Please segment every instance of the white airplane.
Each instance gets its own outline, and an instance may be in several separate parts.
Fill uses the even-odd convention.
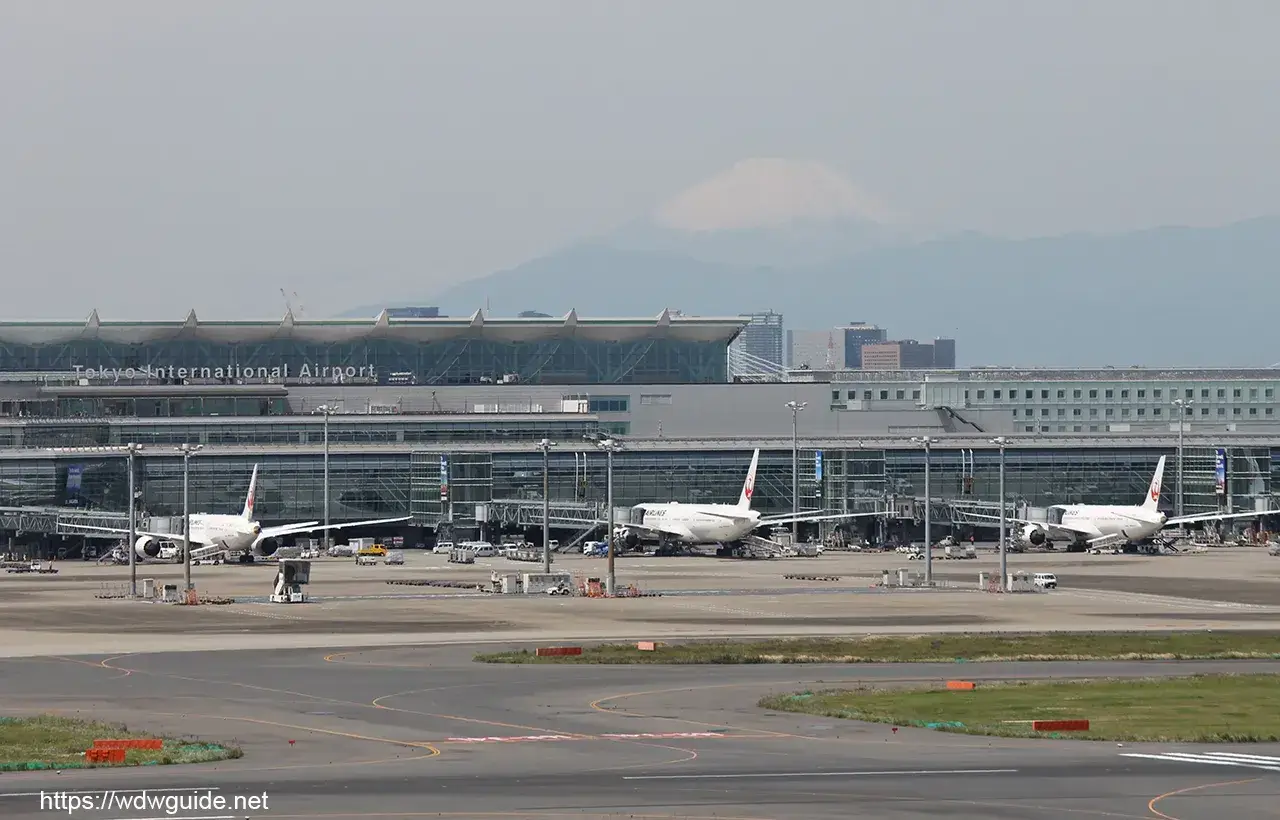
[[[754,454],[737,504],[683,504],[678,502],[638,504],[631,510],[631,522],[616,528],[621,541],[630,549],[635,549],[644,535],[663,541],[671,541],[689,544],[729,544],[743,539],[759,527],[796,522],[838,519],[884,515],[880,512],[821,515],[804,514],[763,518],[760,513],[750,507],[758,465],[759,449]]]
[[[243,509],[240,515],[196,513],[190,515],[191,558],[196,559],[221,553],[238,554],[242,563],[250,563],[257,557],[268,557],[276,551],[276,540],[284,535],[408,521],[411,516],[333,524],[326,527],[317,521],[295,523],[265,528],[253,518],[259,465],[255,465]],[[181,535],[140,530],[134,530],[138,537],[133,547],[140,558],[153,558],[161,554],[165,546],[183,542]],[[128,529],[97,527],[76,524],[67,526],[79,529],[127,536]]]
[[[1158,510],[1166,457],[1161,456],[1143,503],[1137,506],[1069,504],[1049,506],[1050,521],[1036,521],[1010,517],[1005,519],[1022,526],[1018,536],[1024,543],[1040,546],[1057,538],[1070,541],[1078,549],[1095,546],[1139,543],[1154,536],[1167,527],[1182,524],[1240,518],[1256,518],[1274,511],[1231,513],[1216,513],[1169,517]],[[972,516],[998,522],[998,516],[969,513]],[[1052,513],[1060,512],[1060,517]]]

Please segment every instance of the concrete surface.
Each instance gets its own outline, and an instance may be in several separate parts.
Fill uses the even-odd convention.
[[[5,714],[51,711],[122,721],[135,728],[240,744],[247,754],[240,760],[199,766],[0,774],[0,814],[7,818],[43,817],[39,795],[61,791],[105,801],[107,791],[134,801],[145,788],[156,798],[212,792],[225,798],[267,795],[267,810],[188,810],[169,813],[157,805],[74,812],[88,818],[417,818],[734,818],[804,820],[811,818],[1173,817],[1177,820],[1274,817],[1277,764],[1236,758],[1234,764],[1123,755],[1203,754],[1191,744],[1125,745],[1068,741],[987,739],[771,712],[754,706],[765,693],[862,682],[946,679],[954,665],[786,667],[570,667],[474,665],[470,649],[454,647],[327,650],[251,651],[0,660]],[[1277,670],[1275,663],[968,664],[965,677],[987,679],[1160,675],[1227,669]],[[1280,763],[1280,747],[1250,746],[1210,751],[1270,757]]]
[[[1062,587],[1047,594],[1002,595],[975,591],[978,573],[996,567],[995,557],[935,563],[935,578],[955,588],[936,591],[886,591],[873,588],[883,569],[921,569],[923,564],[896,554],[831,553],[817,558],[747,561],[707,558],[628,557],[617,560],[618,580],[664,597],[610,600],[540,596],[499,596],[437,588],[388,585],[388,579],[439,579],[487,582],[491,571],[537,571],[540,566],[497,558],[470,565],[449,565],[442,556],[407,551],[405,566],[356,566],[353,559],[323,559],[312,564],[314,602],[303,605],[266,605],[275,572],[273,565],[194,567],[192,575],[201,594],[241,598],[235,605],[190,607],[97,598],[127,589],[128,569],[64,561],[57,576],[0,574],[0,656],[329,646],[337,635],[346,646],[551,639],[848,634],[986,630],[1274,629],[1280,627],[1280,560],[1259,549],[1221,549],[1207,554],[1157,557],[1027,554],[1010,556],[1011,569],[1057,572]],[[604,575],[605,561],[560,555],[555,566],[585,578]],[[182,568],[168,563],[139,566],[138,579],[155,578],[158,584],[181,582]],[[790,580],[786,574],[837,575],[840,581]]]

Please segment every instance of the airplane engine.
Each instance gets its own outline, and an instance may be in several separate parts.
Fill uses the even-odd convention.
[[[1048,534],[1046,530],[1034,524],[1029,524],[1024,529],[1021,535],[1021,540],[1034,546],[1041,546],[1045,544],[1048,539]]]
[[[153,558],[157,557],[160,553],[162,545],[159,540],[150,536],[140,536],[135,543],[135,551],[138,557],[142,559]]]
[[[621,542],[629,549],[636,549],[640,543],[639,535],[636,531],[628,529],[624,529],[621,534]]]
[[[280,545],[279,541],[275,539],[263,539],[254,544],[253,552],[260,557],[268,557],[273,555],[278,549]]]

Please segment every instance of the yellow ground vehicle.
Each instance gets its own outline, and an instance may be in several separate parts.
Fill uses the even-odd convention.
[[[384,546],[377,544],[361,547],[356,555],[360,556],[386,557],[387,550]]]

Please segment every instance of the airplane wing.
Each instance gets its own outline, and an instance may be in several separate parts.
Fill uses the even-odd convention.
[[[106,533],[122,536],[129,536],[129,529],[98,527],[89,525],[66,523],[63,527]],[[181,533],[176,534],[171,532],[163,533],[139,529],[135,529],[134,536],[147,536],[172,541],[181,541],[183,537]]]
[[[1168,518],[1165,523],[1166,527],[1179,524],[1242,518],[1257,518],[1262,516],[1280,514],[1280,510],[1268,510],[1264,511],[1255,511],[1236,513],[1224,513],[1202,514]]]
[[[403,522],[411,519],[411,515],[393,518],[350,522],[339,524],[333,524],[326,526],[317,522],[303,522],[263,528],[258,535],[258,540],[299,533],[329,530]]]
[[[1069,533],[1073,535],[1084,535],[1093,538],[1098,537],[1099,533],[1091,528],[1079,527],[1064,523],[1054,524],[1044,521],[1039,521],[1010,517],[1004,518],[1007,523],[1027,525],[1037,525],[1051,532],[1055,531]],[[982,526],[998,526],[999,516],[994,516],[966,511],[964,514],[966,519],[956,523]],[[976,518],[985,519],[982,521],[969,521],[968,518]]]
[[[782,516],[774,518],[761,519],[759,523],[763,526],[796,522],[805,522],[879,516],[888,515],[888,511],[869,512],[816,515]]]

